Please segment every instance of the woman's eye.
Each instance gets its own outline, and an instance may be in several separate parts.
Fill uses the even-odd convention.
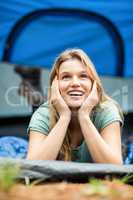
[[[66,75],[62,77],[63,81],[65,79],[69,79],[71,77],[68,75]]]
[[[81,74],[81,78],[88,78],[88,75],[86,74]]]

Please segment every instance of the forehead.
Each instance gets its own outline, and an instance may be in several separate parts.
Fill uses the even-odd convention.
[[[71,72],[76,71],[74,72],[79,71],[77,72],[82,71],[87,71],[87,67],[79,60],[75,58],[76,59],[70,59],[66,61],[65,61],[60,65],[59,70],[59,74],[65,72]]]

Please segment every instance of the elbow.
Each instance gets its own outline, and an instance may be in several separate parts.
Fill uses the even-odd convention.
[[[118,160],[113,163],[111,164],[114,164],[123,165],[123,161],[122,160]]]
[[[34,156],[33,156],[29,154],[27,154],[26,159],[29,160],[35,160]]]
[[[57,159],[46,155],[41,156],[43,155],[33,154],[27,154],[27,155],[26,159],[29,160],[50,160],[48,161],[52,160],[56,160]]]
[[[31,153],[28,152],[27,156],[26,157],[27,160],[39,160],[39,156],[35,154]],[[41,159],[40,158],[40,160],[41,160]]]
[[[117,155],[113,155],[110,159],[111,159],[110,162],[112,164],[123,165],[123,158],[121,154],[115,154]]]
[[[123,165],[123,160],[124,159],[120,158],[116,157],[118,158],[107,159],[105,162],[105,160],[95,161],[96,163],[109,164],[119,165]]]
[[[122,155],[120,155],[118,160],[118,164],[121,165],[125,164],[123,163],[123,159]]]
[[[119,159],[118,162],[119,165],[123,165],[124,163],[123,164],[123,159]]]
[[[122,157],[115,159],[114,162],[111,163],[114,164],[123,165],[123,161]]]

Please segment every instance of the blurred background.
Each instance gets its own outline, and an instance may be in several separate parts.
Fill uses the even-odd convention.
[[[81,48],[90,56],[101,78],[105,89],[108,94],[119,102],[123,110],[125,118],[125,123],[123,129],[122,140],[124,145],[123,148],[127,152],[127,145],[133,142],[133,67],[133,0],[124,1],[120,0],[105,1],[107,0],[72,0],[69,2],[66,0],[43,0],[39,1],[30,0],[26,1],[12,0],[2,0],[0,3],[0,86],[0,137],[5,136],[14,136],[28,139],[26,130],[31,116],[34,111],[41,103],[47,99],[47,95],[49,72],[56,56],[67,48]]]

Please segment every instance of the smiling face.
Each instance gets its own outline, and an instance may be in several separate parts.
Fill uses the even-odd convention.
[[[67,104],[71,109],[78,109],[82,104],[89,94],[91,90],[92,86],[92,82],[89,76],[87,69],[87,67],[83,65],[81,61],[75,58],[74,59],[70,59],[62,63],[59,68],[59,72],[58,76],[59,80],[59,88],[61,95]]]

